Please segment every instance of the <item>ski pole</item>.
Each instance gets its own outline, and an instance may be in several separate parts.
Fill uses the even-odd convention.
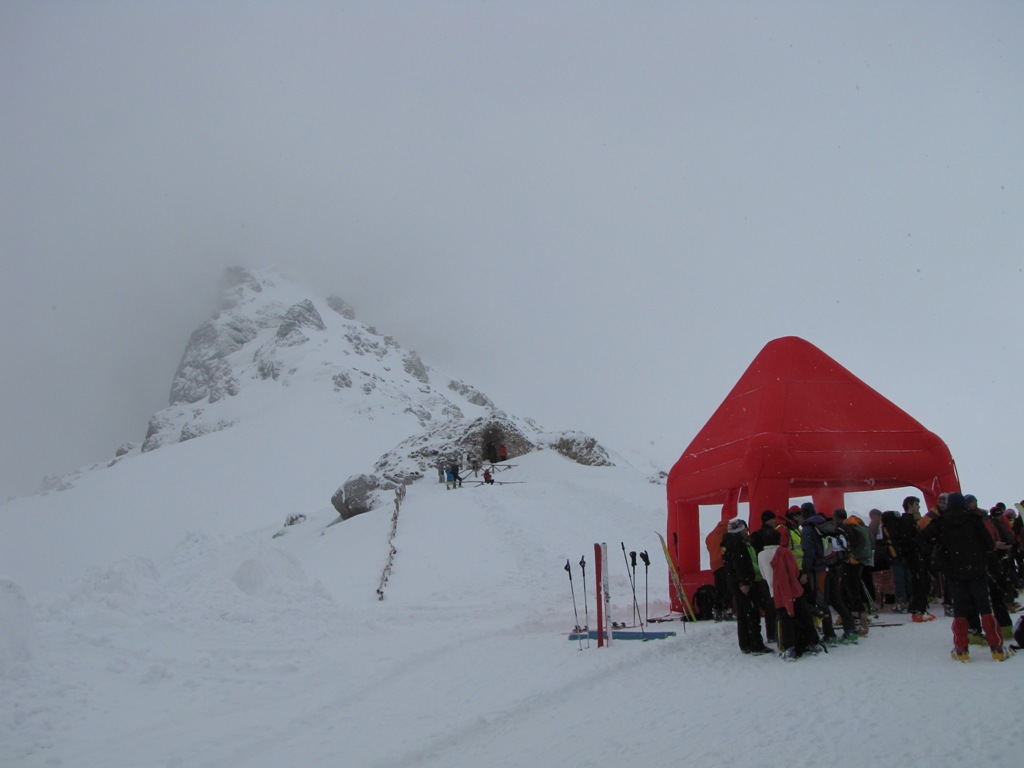
[[[866,598],[867,606],[870,612],[876,614],[876,619],[877,617],[878,607],[875,601],[872,597],[865,583],[861,580],[861,584],[865,598]]]
[[[585,629],[587,633],[587,647],[590,648],[589,625],[589,613],[587,596],[586,591],[586,576],[585,569],[586,567],[585,556],[581,556],[579,564],[581,568],[584,594],[585,614]]]
[[[634,596],[634,606],[636,605],[635,594],[635,586],[633,578],[630,574],[630,566],[625,547],[623,542],[620,542],[624,558],[624,561],[627,567],[627,577],[629,580]],[[634,607],[633,616],[635,621],[636,610]]]
[[[631,580],[634,586],[634,594],[636,589],[636,573],[637,555],[636,551],[630,551],[629,554],[632,576]],[[640,621],[639,607],[637,603],[636,610],[637,620]]]
[[[639,553],[639,556],[645,566],[645,621],[649,622],[648,613],[648,572],[650,561],[647,551],[645,550]]]
[[[627,576],[629,576],[633,597],[634,612],[638,620],[644,640],[646,640],[646,634],[643,627],[643,622],[639,620],[639,610],[634,581],[629,571],[629,561],[626,554],[624,543],[620,542],[626,563],[627,567]],[[635,552],[634,555],[634,571],[635,569]]]
[[[580,629],[572,579],[571,576],[571,571],[570,562],[567,558],[565,569],[569,576],[569,580],[573,603],[575,620],[576,622],[576,630],[580,646],[579,650],[583,651],[582,640],[582,634],[580,634]]]

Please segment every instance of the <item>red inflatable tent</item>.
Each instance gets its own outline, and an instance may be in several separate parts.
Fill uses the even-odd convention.
[[[942,440],[813,345],[793,336],[768,342],[673,467],[667,482],[668,520],[667,539],[685,588],[711,581],[709,572],[700,571],[702,539],[699,523],[699,505],[722,505],[722,519],[736,517],[738,503],[749,502],[751,528],[759,527],[761,510],[785,511],[793,497],[811,496],[818,508],[827,511],[844,506],[845,492],[911,487],[919,488],[929,508],[939,493],[960,490],[954,461]],[[674,587],[670,584],[673,609],[682,609]]]

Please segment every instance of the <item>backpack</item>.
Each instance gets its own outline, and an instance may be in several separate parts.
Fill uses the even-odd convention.
[[[823,551],[823,561],[826,567],[830,568],[841,564],[847,561],[850,555],[849,548],[845,535],[839,530],[833,521],[827,520],[814,528],[821,539]]]
[[[866,526],[848,523],[841,527],[847,537],[850,551],[855,559],[862,564],[870,565],[872,563],[873,549],[873,544],[871,536],[871,531]]]
[[[873,559],[873,568],[877,571],[889,570],[891,566],[891,555],[890,546],[888,540],[888,533],[883,530],[883,538],[875,540],[874,544]]]
[[[707,584],[701,586],[694,592],[693,605],[696,620],[701,621],[714,619],[714,611],[717,598],[717,594],[714,586]]]

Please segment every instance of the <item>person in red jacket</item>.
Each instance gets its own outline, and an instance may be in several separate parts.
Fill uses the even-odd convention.
[[[804,596],[804,588],[799,579],[800,573],[796,558],[788,547],[789,531],[783,528],[781,532],[777,529],[768,529],[763,536],[765,546],[758,557],[762,573],[768,581],[776,610],[780,658],[787,661],[793,661],[808,653],[816,654],[822,650],[809,606]]]

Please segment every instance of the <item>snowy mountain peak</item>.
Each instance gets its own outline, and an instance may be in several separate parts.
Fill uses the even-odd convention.
[[[220,310],[192,334],[171,387],[170,405],[195,403],[205,399],[212,403],[224,397],[237,395],[240,390],[238,365],[232,363],[232,356],[270,329],[274,330],[273,337],[258,349],[253,357],[261,378],[278,378],[279,370],[273,358],[273,346],[297,346],[310,341],[303,329],[325,332],[327,328],[313,302],[308,298],[298,298],[291,285],[276,273],[251,271],[233,267],[225,275],[226,285],[222,297]]]
[[[484,459],[502,444],[511,458],[548,447],[585,465],[611,465],[607,452],[593,438],[578,432],[547,433],[531,420],[508,415],[480,390],[428,366],[415,351],[404,349],[397,340],[356,319],[354,308],[338,295],[322,295],[277,271],[234,268],[227,270],[219,310],[192,333],[172,383],[169,406],[152,415],[143,444],[122,446],[113,462],[274,417],[281,423],[269,434],[296,433],[302,451],[312,450],[315,435],[323,436],[346,473],[334,479],[341,484],[332,501],[344,518],[376,507],[386,492],[436,473],[437,463],[475,456]],[[375,439],[377,461],[365,465],[367,445],[358,450],[331,443],[366,429],[355,422],[368,422]],[[71,486],[80,472],[54,483],[59,490]]]

